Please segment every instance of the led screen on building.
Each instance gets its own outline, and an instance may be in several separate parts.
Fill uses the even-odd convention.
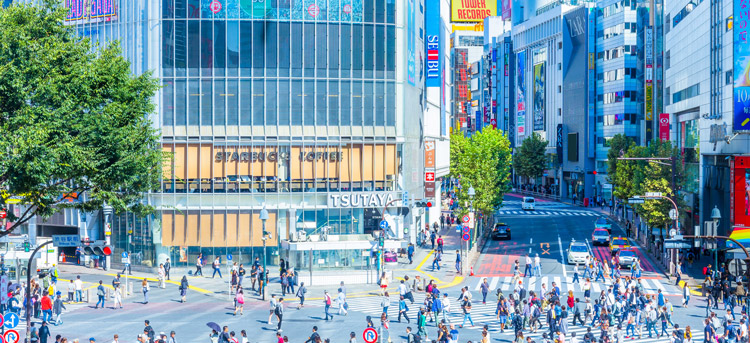
[[[525,116],[526,112],[525,83],[525,51],[520,51],[517,55],[516,91],[517,98],[516,100],[517,108],[516,112],[517,118],[516,124],[519,139],[525,135]]]
[[[534,81],[533,84],[534,93],[533,108],[533,117],[534,122],[533,126],[535,131],[544,130],[545,120],[545,71],[546,62],[535,64],[533,68]]]
[[[451,0],[451,22],[482,22],[486,17],[493,16],[497,16],[497,0]]]
[[[731,171],[732,179],[731,205],[733,225],[735,226],[750,227],[750,156],[736,156],[734,160],[734,164]]]
[[[65,4],[68,9],[68,14],[65,20],[67,24],[78,24],[108,21],[113,20],[117,18],[117,6],[114,0],[66,0]]]

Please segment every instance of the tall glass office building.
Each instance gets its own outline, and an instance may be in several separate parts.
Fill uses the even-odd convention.
[[[81,35],[100,41],[120,40],[136,74],[151,70],[162,82],[154,124],[161,129],[163,150],[172,154],[172,163],[164,167],[162,189],[146,199],[160,211],[148,219],[123,214],[114,220],[112,240],[117,252],[130,251],[132,264],[150,267],[170,257],[175,265],[193,266],[198,254],[246,263],[263,253],[262,226],[270,233],[268,263],[275,263],[283,257],[299,270],[335,268],[367,269],[372,261],[368,258],[373,232],[377,233],[383,207],[392,199],[401,199],[404,191],[421,195],[423,164],[420,127],[423,83],[422,0],[91,0],[68,0],[69,20]],[[386,248],[400,248],[415,230],[403,230],[421,224],[413,213],[402,215],[388,216],[394,239],[386,242]],[[267,220],[260,219],[264,207],[268,212]]]

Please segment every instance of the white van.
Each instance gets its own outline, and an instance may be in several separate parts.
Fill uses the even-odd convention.
[[[532,197],[524,197],[522,203],[522,209],[525,210],[534,210],[535,208],[535,199]]]

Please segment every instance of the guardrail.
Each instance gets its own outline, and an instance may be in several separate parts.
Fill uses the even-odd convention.
[[[560,200],[560,196],[558,195],[539,192],[529,191],[517,189],[515,189],[514,192],[519,194],[532,196],[535,197],[548,199],[555,200]]]

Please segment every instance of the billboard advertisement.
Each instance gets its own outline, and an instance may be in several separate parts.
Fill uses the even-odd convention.
[[[502,2],[501,11],[502,19],[505,20],[509,20],[511,17],[512,5],[511,0],[501,0]]]
[[[407,22],[406,29],[407,57],[407,80],[412,86],[416,85],[416,66],[415,43],[415,0],[407,0],[408,3],[407,8]]]
[[[544,130],[545,120],[545,80],[546,62],[535,64],[533,68],[533,73],[534,77],[533,86],[534,95],[533,104],[533,128],[535,131]]]
[[[645,119],[649,121],[653,120],[653,87],[650,83],[646,85],[645,89]]]
[[[660,113],[659,118],[659,137],[661,141],[666,142],[664,141],[669,141],[670,133],[670,117],[668,113]]]
[[[68,9],[68,14],[65,19],[65,24],[81,24],[107,21],[111,21],[117,18],[117,6],[114,0],[66,0],[65,5]]]
[[[562,168],[586,167],[582,164],[570,163],[579,161],[579,158],[563,160],[562,146],[568,146],[568,154],[579,151],[586,152],[586,134],[588,127],[587,122],[589,94],[588,84],[589,72],[593,74],[594,70],[589,69],[589,55],[588,40],[589,32],[587,7],[568,11],[564,16],[563,27],[563,41],[570,44],[563,44],[562,82],[565,86],[562,89],[563,102],[562,106],[562,120],[565,124],[568,133],[575,133],[581,140],[568,140],[566,144],[560,143],[560,150],[558,158],[559,163],[566,163]],[[558,132],[557,140],[567,136],[563,136],[562,132]]]
[[[733,224],[737,226],[750,227],[750,156],[736,156],[734,160],[734,166],[731,173],[733,178],[732,180],[733,190],[732,194],[733,200],[731,203]]]
[[[748,24],[750,21],[750,0],[734,0],[733,37],[734,75],[733,100],[733,131],[750,131],[750,44],[748,41]]]
[[[425,6],[424,23],[426,36],[425,49],[427,57],[425,69],[426,81],[425,87],[441,87],[441,55],[440,51],[441,45],[441,41],[440,0],[425,0]]]
[[[526,89],[525,80],[525,51],[520,51],[517,55],[516,89],[516,118],[517,116],[516,125],[518,134],[518,138],[522,138],[525,134],[525,118],[526,104],[525,93]]]
[[[484,18],[491,16],[497,16],[497,0],[451,0],[451,22],[483,22]]]

